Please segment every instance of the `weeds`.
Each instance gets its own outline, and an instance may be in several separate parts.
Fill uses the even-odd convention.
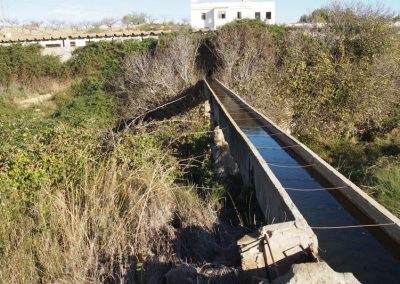
[[[81,77],[74,80],[71,87],[56,93],[52,101],[42,105],[22,109],[14,100],[16,91],[21,98],[27,96],[25,86],[8,88],[2,95],[0,104],[0,278],[9,283],[40,283],[57,282],[72,283],[128,280],[137,277],[136,266],[149,259],[162,258],[167,262],[178,261],[179,252],[175,246],[180,231],[195,227],[211,233],[216,222],[219,199],[218,192],[200,189],[206,186],[213,187],[207,159],[209,155],[207,137],[200,134],[188,137],[185,133],[200,132],[208,127],[206,121],[200,117],[198,108],[178,118],[177,122],[169,121],[144,123],[117,134],[110,131],[119,117],[118,109],[122,101],[108,92],[110,74],[117,76],[119,63],[128,55],[148,49],[146,43],[135,43],[121,44],[94,44],[75,54],[73,60],[66,65],[71,68]],[[78,65],[91,59],[94,55],[97,60],[93,65]],[[186,145],[197,153],[181,151]],[[183,125],[180,120],[188,121]]]
[[[374,175],[376,180],[376,186],[371,189],[368,189],[372,195],[376,197],[378,201],[385,205],[388,209],[394,213],[395,215],[400,216],[400,167],[398,162],[396,163],[390,164],[384,167],[377,169]]]
[[[250,103],[262,111],[271,119],[306,143],[325,159],[360,186],[381,187],[382,182],[386,183],[385,178],[376,171],[372,178],[370,168],[381,166],[380,160],[389,157],[398,157],[399,138],[391,133],[398,133],[400,120],[398,114],[400,103],[399,89],[400,41],[396,31],[392,27],[393,16],[383,9],[360,4],[348,6],[333,4],[325,9],[316,10],[310,17],[301,17],[304,22],[325,22],[324,26],[317,27],[311,31],[280,27],[270,28],[257,21],[240,21],[230,24],[216,32],[217,36],[210,38],[207,44],[219,65],[214,74],[239,93]],[[395,213],[394,205],[383,197],[392,194],[395,198],[397,190],[392,185],[388,185],[387,192],[373,195]]]
[[[179,162],[168,153],[159,148],[158,143],[145,133],[137,134],[123,133],[105,154],[98,153],[99,158],[92,154],[98,152],[99,146],[96,142],[85,142],[85,147],[80,149],[71,146],[71,141],[63,139],[56,144],[50,144],[49,148],[58,149],[58,143],[63,144],[63,154],[72,168],[62,164],[58,172],[64,172],[64,176],[60,178],[50,175],[47,183],[41,183],[40,189],[31,200],[31,205],[26,208],[26,204],[16,205],[15,211],[21,213],[17,215],[3,212],[1,236],[2,244],[1,267],[2,279],[9,279],[13,282],[36,282],[40,281],[89,282],[126,274],[130,264],[122,262],[131,256],[163,255],[173,251],[171,244],[175,237],[171,223],[178,217],[183,227],[194,225],[211,228],[215,221],[215,204],[199,198],[190,186],[176,184],[175,180],[180,167]],[[21,194],[16,188],[6,187],[7,194],[3,193],[3,204],[11,203]],[[22,266],[30,270],[21,270]],[[51,155],[48,148],[46,154]]]
[[[42,80],[46,79],[59,79],[66,75],[65,69],[57,56],[41,56],[41,47],[38,45],[31,45],[27,46],[17,45],[7,47],[0,45],[0,87],[4,88],[9,86],[14,83],[22,84],[25,85],[28,81],[30,86],[37,84]]]

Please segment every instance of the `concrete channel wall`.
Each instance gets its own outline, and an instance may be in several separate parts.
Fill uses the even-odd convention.
[[[356,207],[373,221],[377,224],[394,224],[380,227],[390,238],[398,244],[400,244],[400,220],[348,179],[345,177],[306,146],[289,134],[286,133],[279,127],[266,117],[246,103],[243,99],[230,90],[218,81],[221,86],[230,94],[240,101],[242,105],[247,107],[255,118],[262,122],[271,134],[279,134],[274,137],[283,145],[288,146],[298,145],[292,148],[294,153],[307,164],[312,164],[315,171],[330,183],[332,187],[339,188],[340,193],[348,199],[352,205]],[[273,178],[257,182],[270,184]],[[283,205],[282,208],[275,208],[276,212],[280,210],[288,210]],[[236,138],[228,136],[234,145]],[[219,113],[214,112],[216,119],[219,120]],[[213,104],[218,104],[213,95]],[[268,194],[267,193],[259,193],[260,197]],[[281,186],[277,186],[277,190],[281,191]],[[233,146],[233,153],[237,149]],[[268,191],[270,192],[275,190],[270,188]],[[219,106],[214,106],[214,108],[222,108]],[[272,182],[277,185],[276,181]],[[283,194],[279,191],[279,195]],[[244,159],[240,157],[238,159]]]
[[[205,93],[210,99],[213,122],[220,127],[224,133],[225,139],[229,144],[231,154],[237,163],[244,182],[250,184],[254,184],[258,202],[268,222],[276,224],[293,221],[296,227],[301,229],[310,241],[310,247],[317,253],[318,241],[316,236],[283,187],[255,147],[235,122],[207,82],[204,83]]]

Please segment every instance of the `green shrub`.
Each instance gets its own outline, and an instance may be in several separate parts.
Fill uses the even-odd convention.
[[[23,46],[19,44],[10,46],[0,46],[0,86],[6,87],[15,82],[26,86],[30,86],[46,78],[57,79],[61,78],[66,75],[66,70],[57,56],[42,56],[41,53],[42,47],[38,45],[33,45]]]
[[[400,39],[391,25],[392,17],[385,10],[372,8],[364,5],[343,6],[335,4],[325,9],[319,9],[309,17],[303,17],[303,21],[312,22],[325,22],[325,25],[308,29],[286,29],[281,27],[267,26],[260,22],[247,20],[234,22],[223,27],[208,39],[207,46],[215,56],[218,67],[214,75],[226,83],[240,94],[251,104],[262,111],[270,118],[311,146],[320,155],[359,185],[369,185],[375,187],[378,182],[371,177],[370,169],[374,167],[383,168],[379,161],[383,158],[394,159],[399,156],[399,147],[400,141],[397,136],[399,130],[400,88]]]
[[[324,8],[320,8],[322,9],[317,9],[313,11],[310,15],[302,15],[299,21],[301,23],[327,23],[329,19],[329,13],[328,9]]]
[[[240,28],[251,28],[249,29],[256,28],[267,28],[268,26],[266,23],[258,19],[239,19],[241,20],[236,20],[232,22],[228,23],[224,25],[219,29],[224,30],[226,30]]]
[[[96,75],[91,75],[89,76],[84,78],[80,81],[79,81],[72,86],[72,91],[74,95],[79,96],[87,96],[95,94],[97,94],[104,91],[104,86],[105,82],[103,77]]]
[[[103,41],[90,43],[86,46],[75,50],[72,57],[67,64],[68,67],[74,75],[89,75],[95,73],[100,73],[107,77],[117,70],[120,65],[127,56],[135,52],[144,51],[155,48],[157,41],[153,39],[147,39],[143,41],[132,40],[122,41]]]
[[[202,186],[212,186],[208,169],[209,157],[208,136],[200,134],[188,138],[185,133],[205,130],[204,120],[198,118],[198,109],[186,118],[187,124],[171,121],[155,122],[134,127],[129,131],[117,134],[113,133],[105,140],[104,130],[90,121],[114,114],[112,104],[103,93],[74,97],[72,103],[61,107],[57,117],[41,117],[32,109],[21,110],[16,107],[6,114],[0,112],[0,180],[0,276],[5,282],[31,283],[52,281],[57,282],[102,282],[111,277],[123,277],[119,271],[130,268],[132,255],[146,259],[149,255],[168,255],[174,251],[174,220],[178,220],[183,230],[194,225],[210,230],[216,220],[215,212],[218,202],[218,193],[202,191],[201,195],[194,189],[193,182],[198,180]],[[195,161],[196,165],[189,165],[187,161]],[[177,149],[188,149],[182,152],[176,153]]]
[[[369,186],[365,189],[371,194],[382,204],[393,213],[399,217],[400,215],[400,165],[398,160],[393,160],[383,159],[373,168],[372,181]]]
[[[357,61],[365,59],[372,60],[374,57],[384,53],[393,45],[393,28],[391,28],[391,21],[392,17],[385,10],[361,4],[350,6],[346,6],[336,3],[328,9],[328,22],[327,26],[328,40],[332,41],[333,47],[333,51],[337,58],[341,58],[346,57],[350,60],[355,60]]]
[[[107,95],[102,92],[98,91],[99,92],[89,95],[75,98],[70,102],[63,106],[56,112],[52,115],[56,120],[67,124],[74,127],[82,127],[86,128],[90,127],[94,127],[102,129],[110,126],[115,119],[116,113],[116,102],[114,96]]]

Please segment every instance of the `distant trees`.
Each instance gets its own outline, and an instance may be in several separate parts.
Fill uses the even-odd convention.
[[[0,19],[0,22],[2,26],[5,26],[14,27],[19,25],[19,21],[15,19],[7,18],[2,18],[4,19]]]
[[[329,13],[328,9],[322,8],[321,9],[317,9],[313,11],[310,15],[302,15],[299,20],[300,23],[328,23]]]
[[[138,26],[146,24],[154,24],[157,19],[156,17],[145,13],[132,12],[132,13],[127,14],[121,18],[111,17],[105,17],[102,19],[97,21],[89,20],[77,22],[70,22],[59,19],[49,19],[46,21],[42,21],[36,20],[20,22],[16,19],[4,18],[0,20],[0,27],[22,27],[27,30],[31,33],[33,30],[38,29],[42,27],[55,30],[55,31],[68,28],[78,31],[81,30],[98,30],[107,28],[108,30],[112,31],[114,27],[121,25],[127,29],[129,29],[134,26]]]
[[[26,29],[31,33],[35,30],[40,29],[40,28],[43,24],[43,22],[41,21],[32,21],[27,24],[23,26]]]
[[[83,21],[77,24],[87,30],[88,29],[92,27],[92,22],[88,21]]]
[[[32,26],[34,28],[38,29],[42,26],[44,22],[42,21],[32,21],[30,22],[30,26]]]
[[[114,25],[116,25],[117,24],[119,20],[115,18],[111,17],[107,17],[109,18],[104,18],[104,19],[100,21],[100,24],[108,27],[109,30],[112,30]]]
[[[64,27],[65,27],[66,23],[65,21],[53,19],[54,20],[49,20],[50,28],[51,26],[54,30],[58,30]]]
[[[141,25],[146,23],[150,18],[144,13],[130,13],[130,14],[123,16],[122,20],[121,21],[126,27],[128,29],[132,26],[137,25]],[[151,19],[153,20],[152,16]]]

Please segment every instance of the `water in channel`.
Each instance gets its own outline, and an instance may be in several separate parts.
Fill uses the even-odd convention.
[[[355,209],[344,197],[333,191],[322,190],[330,187],[321,177],[313,173],[311,168],[299,166],[305,166],[290,148],[285,148],[276,140],[276,136],[268,133],[267,129],[262,127],[262,123],[251,115],[251,111],[230,95],[217,83],[217,82],[211,81],[210,85],[215,93],[234,120],[258,150],[300,211],[311,227],[346,226],[373,223]],[[362,228],[351,228],[353,229],[314,230],[318,238],[320,255],[336,272],[352,272],[361,283],[400,283],[400,260],[397,249],[391,249],[384,244],[391,241],[385,238],[383,231],[378,228],[367,229]],[[307,191],[299,191],[295,189],[303,189]]]

